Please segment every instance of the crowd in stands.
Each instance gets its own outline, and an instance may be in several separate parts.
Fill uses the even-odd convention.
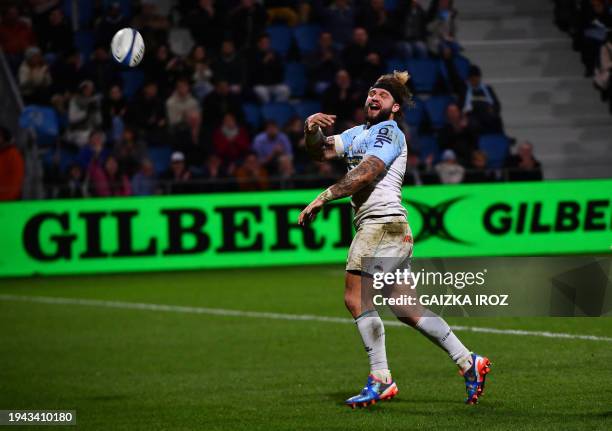
[[[612,3],[608,0],[555,0],[555,20],[558,27],[572,37],[574,49],[580,53],[585,69],[585,77],[592,77],[595,88],[600,92],[602,100],[608,102],[610,111],[612,114],[612,83],[611,79],[612,63]]]
[[[541,169],[528,142],[515,146],[516,155],[510,155],[510,140],[505,137],[500,103],[493,88],[485,83],[480,69],[463,56],[457,33],[457,13],[452,0],[335,0],[331,1],[267,0],[180,0],[173,2],[157,0],[78,2],[83,10],[75,11],[68,0],[29,0],[4,7],[0,24],[0,45],[14,73],[25,104],[53,114],[59,132],[49,142],[41,143],[48,197],[120,196],[326,186],[343,173],[342,163],[316,163],[309,160],[304,149],[303,122],[307,115],[319,111],[337,114],[336,128],[325,133],[337,133],[364,121],[363,103],[369,86],[386,71],[408,68],[413,77],[409,83],[415,96],[401,125],[408,140],[410,158],[405,182],[412,184],[481,182],[542,179]],[[139,30],[145,41],[146,53],[142,64],[132,70],[118,64],[109,55],[110,40],[116,31],[128,25]]]

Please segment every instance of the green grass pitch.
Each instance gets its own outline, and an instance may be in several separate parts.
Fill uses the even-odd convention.
[[[477,407],[462,404],[465,394],[462,379],[446,355],[414,330],[406,327],[387,327],[387,347],[390,364],[400,390],[397,398],[360,411],[344,407],[343,400],[361,390],[368,372],[367,359],[358,334],[352,324],[112,308],[84,305],[23,302],[0,299],[0,409],[77,409],[77,429],[98,430],[405,430],[469,429],[498,430],[537,429],[558,431],[571,429],[612,430],[612,342],[464,332],[457,333],[469,348],[489,356],[493,363],[485,396]],[[314,315],[348,317],[342,301],[343,273],[340,266],[43,278],[0,280],[0,295],[33,295]],[[501,318],[497,319],[451,319],[450,324],[612,336],[612,319]]]

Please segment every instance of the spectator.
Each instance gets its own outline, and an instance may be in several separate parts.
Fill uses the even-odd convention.
[[[464,167],[458,164],[456,156],[453,150],[445,150],[442,155],[442,161],[435,166],[435,169],[442,184],[457,184],[463,181],[465,173]]]
[[[298,14],[296,9],[297,5],[295,0],[266,0],[265,2],[268,18],[268,22],[272,23],[281,22],[291,27],[295,26],[299,23],[300,17]]]
[[[39,47],[29,47],[25,53],[25,59],[19,68],[18,77],[20,90],[26,104],[44,104],[49,102],[50,94],[50,87],[52,80],[49,68],[41,54]]]
[[[69,141],[80,147],[84,146],[87,142],[88,138],[93,130],[101,126],[102,122],[102,118],[100,106],[100,99],[94,94],[95,88],[92,81],[86,80],[79,85],[79,92],[70,99],[68,113],[69,127],[67,137]]]
[[[605,96],[604,98],[609,98],[610,82],[610,74],[612,70],[612,30],[607,33],[606,42],[600,49],[599,64],[595,71],[594,82],[596,86],[600,89]]]
[[[73,163],[68,167],[67,173],[60,186],[55,197],[64,199],[85,198],[90,196],[89,188],[89,184],[81,166],[77,163]]]
[[[196,44],[205,46],[208,51],[213,52],[219,49],[224,33],[225,18],[223,9],[221,5],[224,2],[216,2],[213,0],[198,0],[196,6],[189,13],[186,19],[187,25]]]
[[[172,127],[178,125],[184,121],[186,113],[194,110],[199,111],[199,106],[197,100],[191,95],[189,80],[182,78],[177,80],[173,94],[167,99],[166,104],[167,119],[168,125]]]
[[[495,176],[493,172],[487,169],[487,157],[485,153],[479,150],[475,150],[472,154],[470,163],[469,168],[466,173],[464,181],[466,183],[480,183],[495,182]]]
[[[220,157],[216,154],[212,154],[207,157],[201,169],[200,178],[205,182],[198,187],[201,191],[206,193],[227,191],[232,188],[228,178],[228,172],[224,167],[223,163]]]
[[[74,48],[73,37],[73,32],[71,27],[65,19],[63,12],[60,8],[55,8],[49,13],[47,22],[42,27],[38,33],[38,38],[41,44],[42,51],[60,54],[64,54],[69,52]]]
[[[118,85],[114,85],[109,89],[107,97],[102,101],[102,109],[103,125],[105,130],[113,130],[112,136],[114,140],[118,140],[122,131],[123,127],[125,123],[124,119],[127,108],[127,103],[123,95],[122,88]]]
[[[234,115],[240,122],[243,118],[242,103],[240,97],[231,92],[229,83],[223,78],[216,80],[214,90],[206,96],[202,103],[203,111],[203,122],[207,127],[214,128],[220,124],[225,114],[230,113]]]
[[[139,139],[135,131],[130,127],[126,127],[123,131],[120,140],[115,145],[114,154],[119,164],[120,170],[130,177],[134,175],[139,168],[147,150],[147,143],[141,139]]]
[[[21,192],[24,180],[25,169],[24,160],[19,150],[14,144],[10,130],[0,126],[0,201],[4,201],[17,200],[21,198]]]
[[[317,50],[307,57],[305,62],[308,68],[309,77],[314,87],[314,91],[318,94],[323,93],[331,84],[334,80],[337,72],[341,66],[339,58],[340,58],[339,51],[335,48],[333,39],[330,32],[322,32],[319,37],[318,47]]]
[[[245,62],[242,56],[236,52],[234,43],[230,40],[225,40],[221,46],[221,53],[218,59],[213,66],[213,71],[216,78],[228,82],[230,92],[236,94],[240,94],[245,83],[247,74]]]
[[[238,50],[248,49],[252,48],[255,44],[257,36],[261,34],[265,28],[267,18],[265,9],[262,5],[254,0],[240,0],[240,5],[230,12],[228,23],[232,33],[234,43]]]
[[[261,165],[267,169],[273,171],[277,167],[278,159],[281,155],[293,156],[292,151],[291,144],[287,136],[279,130],[278,124],[274,121],[266,121],[265,130],[255,137],[253,145],[253,149]]]
[[[66,56],[66,58],[58,58],[52,66],[51,71],[53,84],[52,87],[53,88],[52,92],[58,94],[63,94],[69,97],[69,93],[74,93],[78,91],[79,84],[88,79],[87,71],[83,65],[83,63],[80,52],[76,49],[69,52]]]
[[[156,176],[153,163],[150,159],[144,158],[141,162],[139,171],[133,176],[131,184],[133,196],[150,196],[158,193],[158,188]]]
[[[453,150],[461,164],[466,165],[471,161],[473,152],[477,149],[477,135],[470,126],[467,116],[463,113],[457,105],[453,103],[448,106],[446,111],[447,123],[441,131],[439,137],[440,148],[444,150],[448,149]]]
[[[273,96],[276,101],[288,101],[290,94],[290,90],[287,84],[283,83],[284,77],[284,71],[283,64],[278,54],[272,50],[269,36],[266,33],[258,38],[257,47],[252,55],[251,66],[250,72],[252,79],[253,90],[256,94],[261,102],[266,103],[270,102]]]
[[[211,80],[213,76],[213,72],[210,66],[204,46],[200,45],[194,47],[188,60],[188,64],[193,82],[193,90],[196,97],[200,103],[204,97],[212,91],[213,87]]]
[[[132,23],[132,27],[136,28],[141,34],[145,42],[145,46],[154,52],[156,48],[168,40],[168,34],[169,22],[166,16],[159,12],[156,0],[141,0],[141,4],[140,13],[133,18]]]
[[[355,10],[348,0],[333,0],[330,6],[320,11],[323,21],[323,27],[325,31],[330,32],[334,41],[338,44],[338,48],[342,48],[349,43],[355,22]]]
[[[106,136],[102,130],[96,129],[91,132],[88,138],[88,145],[84,146],[79,152],[77,156],[77,161],[83,170],[87,170],[92,163],[101,165],[108,155],[109,151],[105,144]]]
[[[517,147],[517,153],[508,157],[505,164],[508,174],[508,181],[539,181],[543,179],[541,164],[533,155],[533,145],[528,142],[522,142]]]
[[[377,52],[386,57],[393,54],[393,48],[394,42],[397,38],[397,22],[392,18],[391,13],[385,9],[384,0],[369,0],[362,8],[357,20],[358,26],[365,28],[369,36],[371,44]]]
[[[174,151],[179,152],[183,154],[186,162],[189,167],[197,166],[201,166],[207,155],[211,153],[211,145],[210,143],[211,133],[209,129],[203,126],[201,114],[198,110],[193,109],[186,112],[184,122],[175,129],[173,136],[173,147]]]
[[[192,189],[191,181],[193,176],[186,166],[184,153],[178,152],[173,152],[171,156],[171,162],[169,170],[164,173],[161,177],[166,193],[171,194],[183,194],[190,193]]]
[[[256,191],[269,190],[268,174],[265,168],[260,163],[256,154],[250,153],[245,159],[240,167],[236,169],[235,175],[240,191]]]
[[[429,35],[427,42],[430,52],[435,55],[439,55],[444,47],[449,47],[455,55],[459,52],[460,47],[455,38],[457,30],[456,20],[457,12],[453,6],[453,0],[433,0],[430,5],[427,29]]]
[[[4,11],[0,25],[0,46],[6,55],[13,72],[18,67],[22,60],[22,56],[25,50],[30,46],[36,45],[35,36],[28,22],[24,19],[20,17],[18,8],[15,6],[10,6]]]
[[[144,131],[148,141],[149,137],[154,138],[160,134],[167,124],[164,104],[158,93],[158,85],[154,82],[149,80],[144,86],[140,93],[128,107],[126,115],[128,123],[132,124],[141,131]]]
[[[345,69],[341,69],[336,74],[335,82],[327,89],[323,95],[323,111],[335,114],[337,116],[336,121],[339,125],[345,121],[350,120],[356,107],[360,106],[364,96],[353,86],[350,75]]]
[[[293,162],[296,170],[300,173],[305,172],[310,163],[310,158],[307,151],[306,151],[304,135],[304,122],[299,116],[294,116],[288,123],[285,128],[285,132],[291,143],[293,156]]]
[[[278,172],[278,189],[295,189],[295,169],[291,157],[285,154],[278,157],[278,164],[277,168]]]
[[[121,14],[121,4],[117,1],[113,1],[107,9],[105,14],[96,21],[94,27],[96,43],[100,46],[108,47],[115,33],[121,29],[129,26],[127,19]]]
[[[585,76],[589,77],[593,76],[602,45],[606,42],[607,33],[608,29],[612,28],[612,14],[609,6],[606,0],[590,0],[590,7],[585,7],[582,28],[583,26],[583,34],[581,40],[581,48],[582,60],[585,66]]]
[[[215,152],[225,164],[230,164],[243,160],[250,150],[250,142],[248,134],[246,130],[243,126],[238,125],[236,118],[232,113],[226,113],[221,124],[217,128],[214,132],[212,137]]]
[[[474,128],[480,133],[503,133],[503,124],[500,116],[501,110],[501,105],[492,87],[483,83],[480,69],[478,66],[472,65],[469,70],[467,85],[460,103],[463,108],[463,112],[467,114],[470,121]]]
[[[427,57],[427,46],[425,42],[427,34],[426,26],[427,24],[427,17],[423,8],[418,0],[409,0],[401,3],[397,12],[399,17],[400,29],[400,40],[397,44],[397,48],[398,52],[402,58],[407,59],[418,57]]]
[[[349,73],[358,86],[364,88],[368,86],[378,78],[383,72],[383,65],[380,55],[369,42],[368,33],[363,27],[357,27],[352,31],[353,37],[352,42],[347,46],[343,52],[344,62]]]
[[[93,189],[94,195],[99,197],[122,196],[127,196],[131,195],[131,186],[128,177],[120,171],[118,163],[114,156],[108,156],[104,162],[103,167],[98,164],[90,164],[88,173]]]
[[[177,79],[176,68],[178,61],[173,55],[172,57],[167,44],[162,44],[155,49],[155,55],[151,56],[145,55],[144,59],[143,68],[148,80],[156,82],[159,92],[164,98],[168,96],[171,88],[171,83]]]
[[[119,67],[111,58],[109,53],[108,46],[101,45],[97,45],[91,57],[91,61],[84,67],[84,72],[90,80],[91,80],[95,83],[97,88],[101,93],[106,94],[113,85],[121,85],[121,77],[119,73]]]

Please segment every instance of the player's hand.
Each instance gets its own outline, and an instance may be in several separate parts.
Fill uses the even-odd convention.
[[[299,225],[304,226],[315,220],[317,215],[325,203],[322,199],[317,198],[306,207],[301,213],[298,219]]]
[[[308,133],[313,133],[319,128],[323,128],[334,125],[336,119],[336,115],[332,115],[321,113],[317,113],[308,117],[306,121],[306,129]]]

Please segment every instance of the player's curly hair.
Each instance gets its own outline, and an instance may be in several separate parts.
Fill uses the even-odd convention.
[[[400,104],[402,106],[407,105],[412,106],[413,104],[412,94],[407,85],[410,78],[408,71],[397,71],[397,70],[392,73],[380,76],[372,88],[381,88],[387,90],[393,97],[396,103]],[[395,116],[399,116],[403,115],[401,109]]]

